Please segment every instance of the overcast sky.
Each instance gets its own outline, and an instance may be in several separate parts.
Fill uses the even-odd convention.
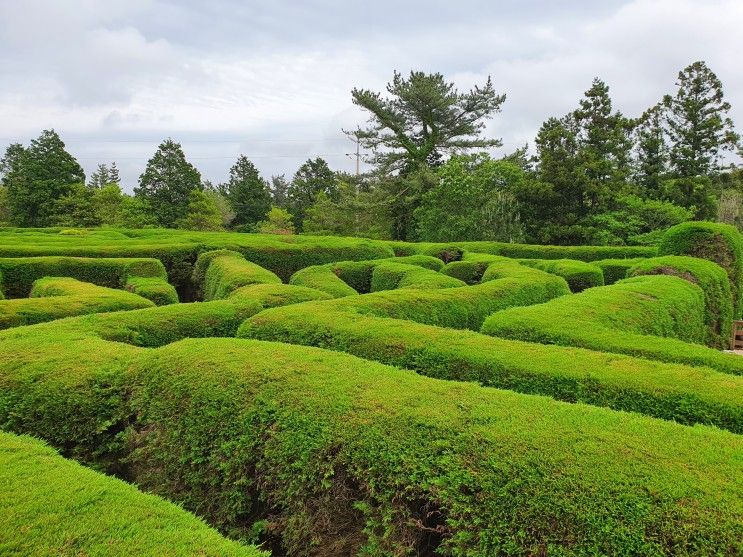
[[[351,170],[354,162],[344,155],[354,149],[340,129],[354,127],[366,118],[351,102],[350,91],[354,86],[382,90],[394,71],[440,71],[464,90],[492,75],[497,91],[508,94],[501,112],[489,124],[487,133],[504,140],[504,151],[531,142],[542,120],[571,111],[595,75],[608,82],[616,108],[634,117],[673,89],[677,71],[694,60],[705,60],[723,81],[734,119],[743,129],[743,71],[740,65],[743,0],[552,0],[367,1],[145,0],[0,0],[0,149],[13,141],[27,142],[45,128],[55,128],[89,174],[98,162],[117,161],[126,191],[130,191],[160,140],[168,136],[182,142],[187,156],[212,182],[222,182],[239,152],[251,158],[266,177],[280,172],[290,175],[307,157],[324,156],[333,168]]]

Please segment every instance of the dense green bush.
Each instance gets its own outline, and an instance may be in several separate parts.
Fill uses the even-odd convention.
[[[240,287],[255,284],[281,284],[281,279],[273,273],[247,260],[239,253],[227,250],[218,250],[201,254],[194,268],[194,282],[199,286],[203,293],[203,299],[207,301],[224,298]]]
[[[699,287],[676,277],[652,276],[627,279],[610,286],[588,290],[580,294],[527,308],[516,308],[494,314],[483,323],[482,332],[502,337],[534,342],[583,347],[604,352],[627,354],[661,361],[706,366],[728,373],[743,374],[743,359],[738,356],[723,353],[710,348],[678,340],[696,338],[701,342],[706,338],[707,329],[704,323],[704,295]]]
[[[409,256],[363,261],[345,261],[319,266],[311,266],[296,272],[289,281],[290,284],[304,286],[317,289],[330,294],[334,297],[350,296],[371,291],[372,273],[377,265],[391,263],[401,263],[417,266],[436,271],[440,270],[443,266],[443,262],[438,258],[422,255]]]
[[[451,288],[465,286],[464,282],[452,277],[419,266],[402,263],[389,262],[376,265],[373,269],[371,279],[371,292],[375,292],[403,288],[433,289],[442,288]]]
[[[0,270],[5,294],[10,298],[22,298],[28,295],[35,280],[45,277],[68,277],[110,288],[123,288],[131,277],[146,277],[166,279],[167,275],[163,264],[155,258],[120,258],[116,259],[106,258],[64,257],[50,256],[48,257],[32,257],[0,258]]]
[[[731,333],[733,310],[733,305],[729,279],[725,271],[718,265],[708,260],[691,257],[679,256],[665,256],[643,260],[628,271],[628,276],[650,275],[659,274],[677,276],[700,286],[704,294],[705,304],[705,319],[708,329],[706,344],[713,347],[720,348],[728,348]]]
[[[413,253],[433,253],[437,250],[444,250],[454,255],[456,250],[496,255],[512,258],[539,259],[569,259],[589,262],[601,259],[616,258],[652,257],[658,254],[656,247],[640,246],[570,246],[536,245],[495,242],[480,241],[476,242],[456,242],[448,244],[412,244]],[[400,251],[406,247],[395,246]],[[446,262],[449,262],[457,259],[450,259]]]
[[[743,235],[734,227],[726,224],[706,222],[687,222],[675,226],[669,229],[664,236],[658,251],[659,255],[683,255],[706,259],[715,262],[725,270],[730,280],[734,303],[734,314],[736,318],[743,317]]]
[[[575,348],[543,345],[490,337],[475,332],[459,331],[373,315],[360,315],[349,311],[323,310],[321,305],[304,305],[261,312],[249,319],[237,330],[240,337],[316,346],[349,353],[360,357],[414,370],[423,375],[458,381],[475,381],[484,385],[528,393],[548,395],[560,400],[585,403],[636,412],[689,424],[700,423],[713,424],[739,433],[743,433],[743,378],[734,377],[708,369],[669,364]]]
[[[592,287],[604,285],[604,277],[602,269],[595,265],[578,260],[562,259],[549,260],[537,259],[519,259],[519,263],[553,274],[563,277],[567,282],[572,292],[576,293]]]
[[[53,555],[99,555],[128,557],[132,555],[158,557],[165,556],[229,556],[258,557],[267,553],[225,539],[201,521],[180,508],[155,496],[145,494],[120,480],[102,475],[61,457],[52,449],[36,439],[0,432],[0,507],[3,511],[0,521],[0,546],[3,554],[30,557],[43,557]]]
[[[164,279],[153,277],[142,277],[130,276],[126,282],[125,289],[136,294],[152,301],[157,305],[163,305],[174,304],[179,302],[178,294],[174,287]]]
[[[153,350],[143,350],[41,325],[0,334],[9,354],[24,354],[22,367],[0,360],[0,423],[65,438],[65,449],[71,453],[95,431],[124,454],[131,478],[144,488],[174,500],[234,536],[250,536],[263,524],[264,532],[278,536],[291,555],[331,555],[439,552],[453,556],[548,552],[552,554],[673,555],[733,554],[740,549],[743,477],[740,437],[710,428],[692,428],[639,416],[459,383],[443,382],[329,351],[239,339],[187,340]],[[104,373],[99,364],[108,345],[115,356]],[[78,402],[103,398],[107,403],[79,409]],[[114,442],[122,435],[112,421],[128,425],[125,442]],[[78,427],[74,429],[57,416],[72,416]],[[42,350],[25,355],[29,341]],[[165,313],[179,306],[168,306],[146,311]],[[133,396],[110,396],[114,388]],[[77,334],[75,349],[64,340]],[[61,346],[54,355],[43,347]],[[106,461],[106,452],[93,457]]]
[[[642,262],[646,258],[630,258],[626,259],[605,259],[593,261],[592,264],[598,266],[603,272],[605,285],[610,285],[620,280],[627,278],[627,274],[629,269]]]
[[[0,329],[39,323],[76,315],[137,309],[153,306],[152,302],[136,294],[120,290],[102,287],[65,277],[47,277],[34,281],[29,298],[8,299],[0,301]]]

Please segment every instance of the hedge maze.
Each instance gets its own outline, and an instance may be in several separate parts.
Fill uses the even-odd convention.
[[[0,229],[0,482],[0,553],[14,555],[476,556],[523,555],[740,555],[743,551],[743,358],[727,352],[733,318],[740,317],[743,273],[743,239],[734,228],[712,223],[686,223],[669,230],[658,248],[532,246],[494,243],[414,244],[357,239],[147,230]]]

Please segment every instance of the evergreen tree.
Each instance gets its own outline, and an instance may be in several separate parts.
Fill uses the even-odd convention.
[[[54,220],[54,202],[72,191],[74,184],[85,184],[85,176],[83,170],[74,158],[65,150],[65,146],[58,134],[53,130],[44,130],[38,138],[31,141],[31,145],[26,150],[16,144],[9,147],[3,160],[3,183],[6,187],[13,223],[19,226],[49,226]]]
[[[385,98],[379,93],[361,89],[352,89],[352,102],[371,113],[370,124],[366,129],[360,129],[348,134],[373,153],[372,162],[385,171],[392,170],[413,171],[423,166],[435,166],[441,162],[443,156],[471,149],[500,146],[500,140],[483,138],[484,122],[498,112],[506,96],[496,94],[489,76],[483,87],[476,86],[468,92],[461,93],[439,73],[411,72],[407,79],[395,71],[392,82],[386,88],[391,97]]]
[[[100,225],[101,221],[95,209],[94,195],[93,191],[82,183],[77,183],[72,185],[66,193],[57,199],[53,201],[51,211],[50,224],[54,226],[67,227],[95,227]]]
[[[338,196],[337,178],[324,159],[318,157],[314,159],[309,159],[303,163],[295,174],[287,193],[290,210],[293,216],[295,228],[302,232],[302,226],[307,209],[315,203],[320,193],[324,194],[332,201],[336,201]]]
[[[272,204],[274,207],[285,208],[288,206],[288,192],[290,185],[284,174],[279,175],[275,175],[271,177],[269,188],[271,194]]]
[[[139,180],[139,186],[134,189],[135,196],[148,202],[159,225],[165,227],[174,227],[178,221],[186,216],[190,199],[190,195],[193,190],[201,190],[201,176],[197,169],[187,161],[180,145],[170,138],[161,143],[153,157],[148,162],[146,168]]]
[[[662,105],[656,105],[643,114],[636,124],[634,131],[636,159],[635,164],[635,179],[642,195],[655,199],[660,199],[662,182],[668,171],[668,151],[663,124],[664,120],[664,110]]]
[[[232,221],[232,226],[243,227],[253,227],[259,222],[265,219],[271,207],[271,197],[265,181],[261,177],[255,165],[243,155],[240,155],[230,170],[229,181],[220,187],[235,215]]]
[[[109,174],[108,176],[109,180],[109,184],[120,184],[120,177],[118,168],[115,161],[111,163],[108,169]]]
[[[590,212],[599,212],[610,207],[612,199],[618,195],[628,176],[631,144],[629,133],[631,128],[630,122],[619,112],[613,112],[608,86],[600,79],[596,78],[580,103],[580,107],[570,115],[569,120],[573,123],[576,133],[578,148],[578,161],[584,189],[583,196]]]
[[[670,162],[677,178],[686,178],[714,175],[720,171],[721,151],[735,149],[740,137],[734,132],[732,120],[727,115],[730,109],[730,104],[724,100],[722,83],[703,61],[697,61],[684,68],[678,75],[677,85],[678,89],[674,96],[667,95],[664,99],[664,103],[667,108],[667,127],[671,145],[670,150]]]
[[[190,192],[186,215],[177,221],[177,227],[183,229],[201,231],[214,231],[222,229],[222,218],[218,208],[213,199],[202,190],[195,189]]]
[[[93,190],[93,204],[95,212],[102,225],[115,226],[122,226],[123,218],[122,212],[125,201],[125,197],[117,183],[110,183],[98,189]]]

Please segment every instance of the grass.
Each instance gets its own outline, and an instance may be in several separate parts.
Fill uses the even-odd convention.
[[[255,548],[228,541],[196,517],[159,497],[145,494],[120,480],[102,475],[61,457],[51,448],[33,438],[0,432],[0,521],[0,552],[7,556],[39,557],[53,555],[117,556],[212,556],[259,557],[267,554]]]

